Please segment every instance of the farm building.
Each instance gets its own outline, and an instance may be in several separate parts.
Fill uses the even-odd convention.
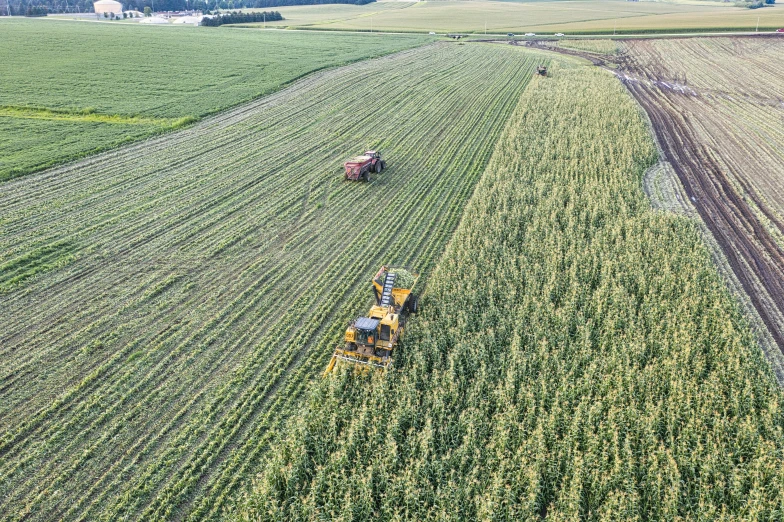
[[[113,0],[99,0],[94,3],[94,10],[97,16],[101,16],[105,13],[113,14],[116,16],[122,17],[122,13],[123,11],[121,3]]]

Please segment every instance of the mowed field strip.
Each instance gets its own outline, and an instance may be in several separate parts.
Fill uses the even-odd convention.
[[[427,274],[453,231],[499,134],[542,56],[509,46],[437,44],[309,76],[287,89],[172,134],[0,185],[0,315],[8,319],[0,336],[0,509],[7,520],[102,519],[182,520],[216,518],[238,485],[246,484],[276,427],[296,408],[309,380],[320,374],[347,321],[370,302],[369,279],[382,262],[410,265]],[[343,181],[340,162],[367,147],[383,151],[389,168],[366,184]]]
[[[0,89],[0,181],[179,127],[194,120],[271,93],[313,71],[395,52],[428,42],[428,37],[415,35],[372,35],[279,31],[252,31],[227,28],[173,27],[78,22],[63,20],[0,18],[0,32],[3,36],[0,61],[4,66]]]

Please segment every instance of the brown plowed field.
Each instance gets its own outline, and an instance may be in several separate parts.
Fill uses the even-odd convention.
[[[783,38],[727,38],[626,41],[618,76],[648,113],[666,160],[673,165],[689,197],[720,245],[731,266],[780,349],[784,350],[784,174],[784,42]]]

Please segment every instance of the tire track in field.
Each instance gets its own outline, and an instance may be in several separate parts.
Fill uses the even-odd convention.
[[[730,136],[732,121],[722,126],[723,114],[733,104],[769,105],[773,97],[782,96],[781,82],[784,78],[784,70],[771,68],[770,59],[755,51],[757,46],[765,42],[781,56],[784,42],[770,39],[762,40],[733,38],[710,40],[713,50],[698,45],[683,45],[684,52],[661,54],[653,43],[629,42],[630,56],[622,67],[627,74],[648,78],[648,82],[624,80],[628,89],[650,116],[657,138],[667,159],[673,166],[690,199],[721,248],[737,278],[780,350],[784,353],[784,248],[771,232],[784,233],[783,209],[772,206],[760,194],[755,177],[765,178],[767,169],[777,168],[756,159],[773,157],[776,153],[765,143],[756,143],[746,133]],[[699,94],[686,95],[656,86],[671,77],[673,69],[686,71],[682,75]],[[733,52],[752,61],[761,72],[753,79],[747,78],[722,60]],[[710,92],[701,88],[705,83],[717,88]]]

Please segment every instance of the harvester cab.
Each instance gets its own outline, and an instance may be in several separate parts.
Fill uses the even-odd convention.
[[[547,76],[547,67],[542,65],[539,65],[537,69],[537,73],[541,76]]]
[[[372,281],[376,301],[366,317],[359,317],[350,323],[344,335],[345,346],[336,348],[324,375],[327,376],[339,361],[346,361],[360,366],[387,369],[393,364],[392,354],[403,332],[408,314],[418,312],[418,298],[411,292],[418,276],[404,269],[391,269],[383,265]]]

